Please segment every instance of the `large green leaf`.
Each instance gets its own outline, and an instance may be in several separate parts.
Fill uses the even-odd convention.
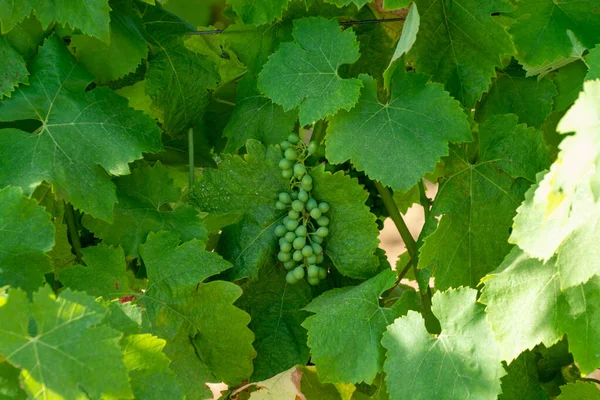
[[[96,38],[80,34],[72,35],[71,44],[75,49],[75,55],[82,65],[95,76],[97,81],[101,83],[119,78],[136,70],[138,66],[147,56],[148,52],[142,20],[136,10],[132,8],[132,0],[112,0],[111,4],[112,10],[110,14],[110,42],[106,43]]]
[[[399,71],[392,77],[391,88],[391,98],[388,103],[383,104],[377,101],[377,86],[374,79],[365,75],[360,75],[364,88],[358,104],[352,110],[338,113],[330,121],[327,133],[327,158],[334,163],[341,163],[350,159],[358,170],[362,170],[373,179],[378,180],[396,190],[408,190],[422,178],[426,172],[431,172],[442,155],[448,155],[448,142],[462,142],[471,140],[471,135],[466,117],[459,104],[448,95],[440,84],[427,84],[427,76],[411,73],[403,73]]]
[[[21,369],[21,380],[26,391],[34,398],[55,399],[80,398],[90,397],[95,398],[133,398],[119,345],[120,333],[100,323],[107,311],[104,307],[95,302],[93,297],[80,293],[66,290],[57,298],[50,287],[45,286],[33,294],[33,302],[29,303],[26,293],[18,289],[10,289],[7,294],[0,294],[0,356],[13,365]]]
[[[594,383],[590,382],[583,382],[579,381],[581,382],[570,383],[561,387],[561,395],[557,397],[557,400],[600,400],[600,390]]]
[[[493,19],[493,13],[510,11],[513,7],[507,0],[492,1],[464,0],[415,0],[422,13],[417,40],[412,48],[411,53],[416,59],[415,67],[417,71],[431,75],[435,81],[443,83],[447,91],[467,107],[472,107],[489,87],[496,68],[500,66],[502,58],[511,56],[514,51],[512,40],[504,28]]]
[[[358,100],[362,82],[355,78],[344,79],[339,76],[338,69],[342,64],[352,64],[359,59],[358,43],[352,30],[341,31],[337,22],[319,17],[311,17],[294,21],[293,42],[283,43],[264,66],[259,76],[258,87],[264,94],[287,111],[298,107],[300,124],[307,125],[343,109],[348,110],[354,106]]]
[[[2,60],[2,64],[0,64],[0,75],[3,79],[0,79],[0,100],[4,96],[10,97],[13,90],[20,84],[29,84],[28,73],[25,62],[22,57],[9,43],[6,37],[0,37],[0,59]]]
[[[148,273],[148,287],[139,300],[146,306],[145,321],[145,330],[166,340],[165,354],[172,360],[172,368],[177,374],[180,383],[188,395],[197,392],[207,382],[224,381],[235,385],[252,374],[252,360],[256,354],[252,346],[254,336],[247,326],[250,320],[249,315],[232,305],[241,294],[241,288],[231,283],[222,281],[202,282],[207,278],[231,267],[229,263],[214,253],[206,251],[201,241],[193,240],[180,245],[178,233],[163,232],[149,234],[147,242],[139,249]]]
[[[137,257],[139,246],[144,243],[148,234],[162,230],[174,231],[180,233],[182,241],[187,241],[192,239],[207,240],[207,233],[202,221],[193,206],[179,203],[182,197],[182,191],[174,183],[169,174],[169,169],[158,162],[152,167],[143,165],[133,169],[132,174],[127,176],[121,177],[116,180],[118,203],[115,207],[113,223],[109,223],[86,215],[83,219],[83,224],[106,243],[114,246],[121,245],[127,257]]]
[[[340,273],[351,278],[364,279],[372,277],[375,273],[379,264],[375,251],[379,245],[378,232],[376,218],[365,204],[369,194],[356,180],[351,178],[340,171],[334,174],[325,171],[323,165],[313,169],[310,173],[313,178],[312,196],[317,200],[327,202],[331,208],[328,214],[330,219],[329,234],[323,244],[324,252],[331,260]]]
[[[107,88],[101,87],[89,91],[85,90],[92,78],[76,61],[58,37],[54,36],[46,40],[31,64],[31,85],[19,87],[10,99],[3,100],[0,104],[0,121],[38,120],[43,124],[35,135],[15,129],[0,129],[0,185],[10,184],[22,187],[26,194],[30,194],[38,184],[45,180],[53,184],[58,197],[67,199],[76,207],[101,219],[110,220],[116,198],[114,185],[106,174],[121,175],[129,173],[128,163],[142,157],[142,152],[151,152],[160,150],[160,131],[152,119],[127,107],[127,101]]]
[[[491,117],[479,127],[478,155],[473,159],[465,149],[454,149],[452,155],[446,162],[447,173],[440,185],[428,222],[434,224],[437,217],[443,215],[436,230],[426,237],[420,251],[419,268],[434,266],[435,286],[440,289],[465,285],[475,287],[483,276],[495,269],[511,248],[507,241],[512,220],[528,186],[534,181],[536,172],[545,168],[550,163],[549,152],[539,131],[517,124],[517,117],[513,115],[501,115]]]
[[[545,260],[550,259],[554,254],[558,255],[557,262],[560,272],[560,284],[563,289],[586,281],[594,275],[600,274],[600,267],[597,260],[600,255],[600,248],[596,245],[599,237],[598,220],[600,216],[600,204],[597,200],[600,187],[599,163],[600,135],[598,129],[600,122],[600,81],[589,81],[584,84],[584,91],[559,123],[557,130],[563,133],[576,132],[562,140],[557,160],[546,175],[540,174],[537,185],[531,188],[526,195],[525,202],[519,207],[510,240],[532,256]]]
[[[516,20],[510,27],[510,33],[514,39],[518,53],[516,57],[523,66],[528,69],[554,63],[561,60],[570,58],[574,50],[580,43],[589,48],[600,42],[600,31],[598,27],[600,23],[600,16],[597,12],[600,2],[596,0],[571,1],[567,0],[519,0],[517,9],[505,15]]]
[[[234,215],[244,216],[239,222],[223,229],[218,249],[219,253],[235,266],[230,274],[232,279],[240,279],[244,277],[256,277],[260,268],[272,265],[275,261],[274,256],[277,250],[277,241],[273,232],[278,222],[285,214],[275,209],[275,203],[278,194],[287,189],[286,180],[282,178],[278,163],[281,158],[281,151],[274,147],[266,148],[256,141],[250,140],[246,144],[247,154],[243,157],[225,155],[218,169],[207,169],[202,180],[198,182],[190,195],[193,203],[202,211],[209,213],[209,217],[218,218]]]
[[[387,270],[357,286],[330,290],[313,300],[305,309],[316,314],[306,319],[302,325],[308,330],[308,344],[311,350],[311,360],[317,366],[319,377],[322,382],[365,382],[369,385],[382,370],[384,351],[380,343],[382,335],[388,325],[395,319],[400,316],[403,309],[403,301],[399,301],[389,308],[379,306],[379,295],[394,285],[396,274],[392,271]]]
[[[306,330],[300,325],[309,314],[302,310],[312,299],[312,294],[308,283],[304,280],[295,285],[288,285],[285,280],[286,272],[282,266],[276,265],[272,269],[261,271],[259,278],[255,280],[249,281],[242,285],[243,295],[235,304],[251,316],[249,327],[257,337],[253,344],[258,354],[254,362],[254,372],[251,380],[263,380],[280,373],[297,364],[305,365],[309,358],[309,350],[306,343]]]
[[[36,201],[25,197],[19,188],[7,187],[0,190],[0,287],[7,285],[17,288],[21,288],[30,293],[37,289],[45,281],[44,274],[52,270],[49,257],[45,253],[51,250],[54,244],[54,228],[50,220],[51,216],[43,208],[38,206]]]
[[[408,398],[412,400],[427,399],[449,400],[470,398],[495,400],[501,391],[500,379],[505,373],[499,358],[500,353],[489,324],[486,320],[483,306],[476,302],[477,291],[467,288],[435,293],[432,299],[432,310],[440,322],[443,331],[438,335],[433,335],[426,331],[423,316],[410,310],[407,316],[398,319],[388,327],[381,344],[387,349],[385,367],[388,391],[392,399]]]

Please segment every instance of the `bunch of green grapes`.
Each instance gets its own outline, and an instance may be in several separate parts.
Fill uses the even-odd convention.
[[[285,192],[280,193],[275,205],[278,210],[288,210],[288,214],[275,229],[275,234],[279,239],[280,250],[278,254],[278,258],[287,270],[286,281],[292,285],[307,276],[310,285],[316,285],[327,276],[327,270],[319,265],[323,262],[323,243],[328,234],[329,219],[326,215],[331,207],[325,202],[319,202],[311,196],[313,182],[312,178],[307,172],[305,164],[306,158],[316,153],[319,147],[317,143],[311,142],[308,146],[295,134],[291,134],[288,139],[279,144],[284,151],[284,158],[278,163],[282,171],[282,176],[290,180],[290,187],[291,193]]]

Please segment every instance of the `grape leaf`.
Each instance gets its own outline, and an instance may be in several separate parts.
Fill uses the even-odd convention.
[[[142,111],[146,114],[162,123],[164,122],[164,115],[163,111],[152,103],[152,100],[146,92],[146,81],[142,80],[130,86],[126,86],[115,91],[117,94],[128,99],[129,105],[133,109]]]
[[[297,112],[293,110],[285,112],[279,104],[274,104],[271,100],[260,93],[256,87],[256,80],[249,76],[239,82],[236,95],[236,104],[228,123],[222,135],[229,138],[224,152],[233,152],[244,145],[248,139],[256,139],[267,145],[280,143],[291,133],[297,118]]]
[[[517,115],[520,122],[539,129],[552,110],[553,98],[558,93],[552,81],[546,78],[526,77],[524,71],[517,67],[508,67],[495,80],[489,91],[483,98],[477,108],[476,121],[483,122],[492,115],[513,113]]]
[[[330,206],[328,217],[330,218],[329,233],[323,245],[324,251],[341,274],[355,279],[366,279],[372,277],[375,273],[379,263],[377,258],[374,254],[379,243],[377,226],[375,222],[376,218],[365,204],[368,197],[368,192],[364,190],[357,180],[345,175],[341,171],[334,174],[325,171],[323,165],[309,171],[313,181],[312,196],[317,200],[327,202]]]
[[[505,14],[516,21],[510,27],[509,31],[513,38],[518,52],[516,57],[523,66],[528,70],[532,67],[538,67],[571,57],[573,50],[579,42],[589,49],[600,41],[600,32],[597,28],[600,23],[600,16],[596,11],[599,4],[597,0],[584,0],[575,2],[547,0],[521,0],[515,10]]]
[[[286,271],[279,265],[261,272],[258,279],[246,282],[242,287],[244,293],[235,305],[248,313],[252,317],[249,326],[256,338],[253,344],[258,354],[254,362],[254,371],[251,380],[264,380],[290,368],[296,364],[305,365],[309,358],[309,350],[306,344],[306,330],[300,325],[309,314],[302,310],[313,297],[308,283],[304,280],[295,285],[288,285],[285,279]]]
[[[271,56],[259,75],[258,88],[274,102],[281,105],[287,111],[298,107],[300,124],[305,126],[343,109],[348,110],[354,106],[358,100],[362,83],[358,78],[343,79],[338,74],[339,65],[355,63],[360,56],[355,35],[352,30],[341,31],[337,22],[320,17],[311,17],[294,21],[293,34],[295,41],[281,44],[278,50]]]
[[[478,155],[475,160],[465,151],[456,148],[446,164],[448,171],[439,188],[429,219],[433,225],[438,216],[443,215],[436,230],[425,238],[423,245],[420,249],[419,269],[434,265],[435,287],[442,290],[463,285],[475,287],[482,277],[496,268],[511,248],[507,241],[512,220],[528,186],[535,180],[535,173],[550,164],[549,152],[539,131],[517,124],[517,116],[508,114],[491,117],[479,127]]]
[[[476,302],[477,291],[467,288],[461,288],[444,292],[436,292],[432,299],[432,310],[440,322],[443,331],[438,335],[432,335],[426,331],[423,317],[414,311],[409,311],[408,315],[398,319],[388,327],[383,337],[382,344],[387,350],[384,368],[388,388],[391,398],[430,399],[465,399],[470,398],[495,400],[501,391],[500,378],[506,374],[498,357],[500,353],[489,324],[485,318],[484,307]]]
[[[10,99],[3,100],[0,104],[0,121],[35,119],[43,123],[38,135],[14,129],[0,129],[0,185],[10,184],[21,187],[29,195],[42,180],[52,183],[58,197],[67,199],[76,207],[101,219],[110,220],[116,198],[114,186],[105,172],[117,175],[127,174],[129,170],[127,163],[142,157],[142,153],[160,150],[160,131],[153,120],[136,111],[129,109],[126,100],[104,87],[84,91],[91,80],[90,75],[78,65],[59,38],[53,36],[45,41],[31,65],[31,85],[19,87]]]
[[[487,90],[495,73],[495,68],[500,67],[502,57],[510,57],[515,50],[512,41],[507,31],[490,16],[494,13],[510,11],[513,7],[508,1],[502,0],[491,2],[472,0],[457,0],[450,2],[443,0],[416,0],[416,4],[423,12],[416,41],[409,54],[416,58],[415,68],[419,72],[431,75],[435,81],[443,83],[447,91],[467,107],[472,107],[479,99],[482,93]]]
[[[554,110],[561,111],[568,109],[574,102],[577,98],[579,94],[583,89],[583,83],[585,75],[588,70],[583,61],[577,61],[566,65],[558,70],[553,80],[557,90],[557,94],[554,99]]]
[[[319,378],[318,372],[314,366],[299,366],[302,376],[300,383],[302,393],[307,400],[349,400],[355,389],[354,385],[350,384],[344,384],[338,383],[334,384],[328,383],[322,383]]]
[[[596,46],[596,47],[589,51],[588,55],[586,59],[586,64],[589,65],[589,70],[585,78],[586,82],[588,80],[600,79],[600,46]]]
[[[121,345],[124,355],[124,363],[129,373],[133,393],[135,398],[144,399],[184,399],[184,394],[177,381],[174,373],[169,368],[170,361],[162,351],[166,344],[165,341],[149,334],[125,336],[121,341]]]
[[[97,82],[102,83],[119,78],[131,72],[135,71],[138,66],[148,55],[148,50],[145,38],[144,26],[138,13],[132,7],[131,0],[112,0],[110,4],[112,8],[110,15],[110,42],[106,43],[94,37],[77,34],[71,36],[71,44],[75,49],[75,54],[80,63],[95,76]]]
[[[520,400],[524,399],[533,400],[550,400],[549,396],[542,385],[538,373],[538,367],[536,361],[536,354],[529,351],[522,353],[519,357],[511,362],[505,369],[507,373],[501,380],[502,384],[502,393],[497,400]]]
[[[176,232],[149,233],[147,242],[139,248],[147,270],[148,278],[148,288],[139,300],[146,306],[145,330],[166,340],[165,354],[172,360],[172,368],[177,373],[179,382],[189,395],[207,382],[225,381],[234,385],[252,374],[252,360],[256,354],[252,346],[254,336],[247,326],[250,319],[246,313],[231,304],[241,295],[241,289],[232,283],[222,281],[202,282],[207,278],[232,266],[216,254],[205,250],[201,242],[193,240],[178,246],[180,240]]]
[[[38,206],[36,201],[23,196],[20,188],[10,187],[0,189],[0,287],[9,285],[15,288],[19,287],[30,293],[37,289],[45,281],[44,274],[52,270],[49,258],[45,253],[51,250],[54,244],[54,228],[50,220],[50,215],[43,208]]]
[[[218,252],[233,264],[233,270],[229,272],[230,279],[236,280],[245,277],[255,278],[262,267],[272,265],[277,248],[277,241],[274,235],[275,227],[284,214],[274,208],[278,193],[288,190],[286,180],[282,177],[278,164],[281,158],[281,151],[274,147],[266,148],[256,141],[248,140],[246,147],[247,153],[244,157],[225,155],[218,169],[207,169],[202,180],[198,182],[190,194],[191,200],[199,209],[216,218],[234,215],[243,215],[242,219],[234,225],[224,228],[219,243]]]
[[[114,246],[121,245],[125,251],[125,256],[134,258],[138,256],[138,247],[144,243],[148,234],[162,230],[172,231],[180,233],[182,241],[197,239],[203,241],[207,239],[207,232],[201,220],[193,206],[185,204],[176,204],[181,200],[182,192],[173,182],[169,175],[168,168],[157,162],[153,167],[142,165],[132,171],[131,175],[121,177],[116,180],[118,203],[115,207],[113,224],[85,215],[82,223],[106,243]]]
[[[10,289],[7,296],[0,296],[0,318],[2,325],[0,332],[0,356],[10,363],[21,368],[21,380],[26,391],[33,397],[52,398],[83,398],[87,396],[94,398],[133,398],[118,342],[122,334],[104,325],[98,325],[106,313],[106,309],[95,302],[93,297],[67,289],[57,298],[48,286],[44,286],[33,294],[33,302],[29,303],[26,293],[18,289]]]
[[[390,323],[401,314],[402,302],[398,302],[389,308],[381,308],[377,300],[382,293],[394,285],[396,274],[392,271],[387,270],[357,286],[329,290],[312,301],[305,309],[316,314],[307,318],[302,325],[308,330],[308,344],[311,350],[311,361],[317,366],[320,380],[325,383],[332,382],[358,383],[364,381],[369,385],[382,370],[384,351],[380,343],[382,334]]]
[[[11,97],[11,92],[20,84],[29,84],[28,73],[25,62],[22,57],[9,43],[8,39],[5,37],[0,37],[0,57],[3,61],[0,67],[0,75],[3,77],[0,81],[0,100],[4,96]]]
[[[510,240],[532,256],[545,260],[558,253],[558,266],[560,270],[560,284],[562,289],[585,282],[592,276],[600,273],[598,265],[595,261],[600,253],[596,242],[599,234],[598,223],[600,216],[600,205],[597,200],[599,187],[598,158],[598,150],[600,146],[600,138],[597,127],[600,122],[600,115],[597,111],[600,100],[600,82],[596,81],[584,82],[584,91],[559,123],[557,130],[562,133],[577,132],[573,135],[565,138],[560,144],[558,158],[546,175],[540,174],[537,185],[533,187],[527,192],[525,200],[518,210]]]
[[[569,383],[561,387],[561,395],[556,398],[558,400],[600,400],[600,390],[594,383],[590,382],[580,382]]]
[[[4,400],[24,400],[28,397],[21,387],[19,381],[19,370],[11,365],[7,362],[0,362],[0,397]]]
[[[347,6],[351,4],[354,4],[357,8],[361,8],[366,4],[370,2],[370,0],[324,0],[329,3],[334,4],[338,7],[342,7]]]
[[[122,247],[116,248],[100,243],[99,245],[80,249],[83,256],[83,260],[87,266],[80,265],[76,265],[60,271],[59,278],[62,283],[74,290],[84,291],[93,296],[97,297],[101,296],[108,300],[115,297],[131,294],[132,290],[130,284],[135,278],[132,272],[126,270],[125,256]]]
[[[401,61],[396,61],[399,59],[405,54],[409,52],[415,42],[419,28],[420,22],[420,17],[416,3],[412,3],[402,29],[402,33],[396,47],[390,63],[384,72],[384,76],[385,88],[389,90],[390,84],[390,79],[394,74],[396,68],[403,63],[404,59],[402,57]]]
[[[107,324],[114,329],[124,333],[126,335],[132,335],[141,333],[142,319],[142,315],[143,309],[137,304],[130,302],[122,302],[122,300],[112,300],[104,303],[108,309],[108,312],[105,317],[103,322]]]
[[[227,3],[232,5],[232,8],[245,24],[263,25],[269,23],[275,19],[281,19],[283,10],[287,8],[289,0],[227,0]]]
[[[350,159],[358,170],[364,171],[371,178],[379,181],[395,190],[409,190],[427,171],[432,171],[442,155],[448,154],[448,141],[459,142],[471,140],[469,125],[460,105],[447,94],[439,84],[427,84],[428,79],[425,75],[399,72],[392,77],[391,88],[391,100],[385,104],[377,102],[377,89],[375,79],[365,75],[360,77],[364,85],[363,93],[356,107],[349,111],[339,113],[330,119],[326,139],[328,160],[333,163],[342,163]],[[397,167],[404,167],[402,173],[398,173]]]
[[[272,400],[276,399],[289,400],[303,399],[304,397],[300,388],[300,384],[302,376],[302,372],[299,367],[295,366],[285,371],[266,380],[251,384],[252,386],[256,386],[258,389],[250,394],[249,400]],[[233,393],[235,396],[236,392]]]
[[[162,9],[148,5],[143,5],[142,14],[147,37],[151,51],[151,55],[146,76],[146,89],[155,104],[164,111],[164,125],[167,132],[172,135],[183,132],[191,126],[200,125],[202,118],[203,112],[209,101],[208,89],[216,87],[219,77],[214,64],[207,56],[199,54],[186,48],[184,38],[187,33],[196,31],[195,27],[174,15]]]
[[[44,0],[0,0],[0,20],[1,32],[5,33],[9,31],[19,22],[29,15],[33,10],[38,20],[46,27],[55,22],[63,24],[67,24],[73,29],[80,29],[83,33],[96,37],[105,42],[109,42],[110,38],[109,33],[110,9],[108,0],[92,0],[84,2],[78,2],[74,3],[68,0],[55,0],[51,2]]]
[[[6,35],[6,37],[13,48],[26,60],[28,60],[37,53],[38,47],[43,41],[47,35],[47,32],[42,28],[41,24],[34,16],[30,16],[19,23]]]
[[[411,2],[411,0],[383,0],[383,5],[386,10],[393,10],[403,8],[405,8],[409,6]]]

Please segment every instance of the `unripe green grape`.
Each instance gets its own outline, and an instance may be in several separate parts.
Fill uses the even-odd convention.
[[[293,260],[299,262],[303,260],[304,256],[302,254],[301,250],[295,250],[292,256]]]
[[[306,173],[306,169],[304,165],[301,163],[296,163],[294,166],[293,170],[294,172],[294,176],[298,177],[299,179],[303,177]]]
[[[303,202],[307,202],[307,201],[309,198],[309,196],[307,192],[303,190],[300,190],[298,194],[298,200],[302,201]]]
[[[284,155],[287,160],[294,161],[297,159],[297,154],[295,150],[291,148],[289,148],[285,150]]]
[[[285,158],[282,158],[279,163],[279,168],[283,170],[287,170],[292,168],[293,162]]]
[[[289,216],[287,216],[282,220],[282,224],[284,227],[287,222],[288,221],[291,219]]]
[[[286,192],[283,192],[278,195],[279,201],[280,201],[285,204],[290,204],[292,200],[290,194]]]
[[[285,204],[278,200],[275,205],[276,209],[282,211],[287,209],[287,206]]]
[[[317,278],[309,278],[307,279],[309,284],[313,286],[315,286],[319,284],[320,280]]]
[[[321,217],[317,219],[317,224],[320,226],[327,226],[329,223],[329,218],[326,216],[321,216]]]
[[[309,265],[307,269],[307,274],[309,278],[318,278],[320,269],[318,266],[314,265]]]
[[[320,264],[324,261],[324,257],[323,254],[318,254],[317,257],[316,264]]]
[[[316,264],[317,262],[317,255],[314,254],[306,258],[306,262],[309,264]]]
[[[275,236],[280,238],[286,235],[287,229],[282,225],[277,225],[274,231]]]
[[[279,240],[279,246],[280,246],[284,243],[288,243],[286,239],[284,238],[286,237],[281,237]]]
[[[321,245],[318,243],[314,243],[314,241],[311,245],[314,253],[318,255],[323,253],[323,249]]]
[[[292,249],[292,244],[286,241],[284,244],[280,245],[280,250],[283,252],[287,253],[291,251]]]
[[[299,216],[300,216],[298,212],[294,210],[290,210],[288,213],[288,216],[289,218],[294,220],[299,218]]]
[[[312,198],[311,198],[306,201],[306,209],[309,211],[311,211],[318,206],[316,200]]]
[[[318,207],[322,213],[327,213],[330,209],[330,207],[328,203],[326,202],[322,202],[320,203],[319,203]]]
[[[296,228],[295,233],[297,237],[303,237],[307,236],[307,230],[306,226],[302,225],[301,225]]]
[[[313,219],[318,220],[322,215],[322,213],[320,209],[319,208],[315,208],[310,211],[310,215]]]
[[[292,209],[298,212],[302,212],[304,209],[304,202],[300,201],[302,200],[297,199],[292,202]]]
[[[309,175],[304,175],[306,176],[302,177],[301,183],[303,187],[308,186],[311,188],[312,188],[313,180],[311,176]],[[309,191],[310,189],[306,190]]]
[[[292,193],[292,199],[294,200],[298,198],[298,191],[296,190],[295,189]]]
[[[307,245],[305,245],[302,249],[302,253],[304,257],[308,257],[312,255],[313,255],[313,249],[311,246]]]
[[[319,227],[316,232],[316,235],[320,237],[325,238],[328,234],[329,232],[327,227]]]
[[[292,243],[296,238],[296,234],[295,236],[294,232],[287,232],[284,237],[287,242]]]
[[[281,149],[285,151],[287,149],[291,146],[291,143],[288,141],[286,140],[280,143],[280,145]]]
[[[291,231],[295,231],[295,230],[298,226],[298,221],[293,219],[290,219],[285,225],[286,229],[291,232]]]
[[[319,270],[318,274],[318,278],[322,280],[326,278],[327,276],[327,270],[324,268],[320,267]]]
[[[294,144],[298,143],[300,139],[298,135],[294,133],[293,133],[288,136],[287,141],[293,144]]]
[[[306,242],[306,241],[305,237],[296,237],[293,242],[293,247],[298,250],[302,249],[305,246]]]
[[[312,155],[313,154],[317,153],[319,146],[317,142],[310,142],[308,146],[308,153]]]
[[[288,252],[287,253],[285,252],[280,251],[278,254],[278,257],[279,261],[284,262],[290,261],[292,259],[292,255]]]
[[[311,238],[312,241],[316,243],[322,244],[324,240],[323,238],[316,235],[312,235]]]
[[[293,260],[283,263],[283,265],[286,270],[290,270],[296,267],[297,265],[298,264],[294,261]]]
[[[304,268],[302,266],[298,266],[293,270],[292,271],[296,279],[299,280],[303,278],[305,274]]]
[[[286,282],[289,284],[293,284],[297,283],[298,279],[296,279],[294,275],[293,270],[290,270],[286,275]]]
[[[293,171],[290,169],[285,169],[287,170],[282,170],[281,174],[283,175],[281,176],[287,179],[291,178],[293,175]]]

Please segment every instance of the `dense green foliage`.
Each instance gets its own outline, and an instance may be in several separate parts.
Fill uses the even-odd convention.
[[[21,0],[0,0],[0,399],[211,399],[208,383],[226,383],[221,399],[340,400],[495,400],[600,400],[600,389],[589,376],[600,366],[600,1],[516,0]],[[379,232],[387,219],[395,224],[407,247],[393,268],[379,245]],[[422,209],[425,219],[419,237],[413,239],[402,217],[413,204]],[[435,186],[438,191],[431,200],[425,188]]]

